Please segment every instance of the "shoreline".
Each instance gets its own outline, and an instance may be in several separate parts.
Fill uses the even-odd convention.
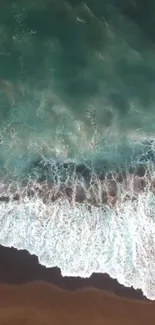
[[[31,255],[28,251],[24,250],[18,250],[12,247],[5,247],[0,244],[0,287],[2,283],[9,285],[22,285],[28,283],[32,283],[38,281],[46,282],[47,286],[49,284],[57,286],[59,289],[72,292],[76,292],[78,290],[90,290],[88,289],[103,291],[108,292],[117,296],[131,300],[145,301],[149,303],[152,302],[146,298],[143,294],[141,290],[136,290],[131,287],[126,287],[120,284],[116,279],[112,279],[108,274],[101,274],[93,273],[89,278],[71,277],[63,277],[59,268],[58,267],[48,268],[40,264],[39,264],[37,256]]]

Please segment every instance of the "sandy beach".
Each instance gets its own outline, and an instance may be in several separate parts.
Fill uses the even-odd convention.
[[[69,325],[73,324],[106,325],[116,324],[128,325],[132,324],[139,325],[148,324],[153,325],[155,314],[154,303],[148,303],[133,301],[135,300],[130,301],[125,299],[119,298],[113,294],[109,294],[103,291],[86,289],[88,290],[80,290],[76,292],[72,292],[64,291],[50,284],[36,282],[34,283],[18,286],[1,285],[0,288],[1,295],[0,302],[0,324],[20,325],[24,324],[31,325],[31,324],[46,325],[51,324],[60,325],[64,324]]]

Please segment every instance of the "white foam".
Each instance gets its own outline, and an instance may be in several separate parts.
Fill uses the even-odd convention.
[[[144,294],[148,299],[155,300],[155,259],[154,255],[155,249],[155,197],[149,192],[138,196],[137,201],[127,201],[113,209],[109,207],[100,208],[92,207],[91,213],[86,205],[77,203],[75,207],[71,206],[68,200],[57,201],[46,205],[38,198],[31,199],[25,198],[20,202],[0,203],[0,243],[5,246],[12,246],[18,249],[26,249],[32,254],[37,254],[40,264],[50,267],[58,266],[61,270],[63,276],[75,276],[88,277],[94,272],[108,273],[111,277],[119,279],[117,280],[126,286],[132,286],[136,289],[141,288]]]

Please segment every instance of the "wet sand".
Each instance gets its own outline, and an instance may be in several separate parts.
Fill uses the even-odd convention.
[[[106,274],[94,274],[88,279],[72,278],[62,277],[58,268],[46,268],[38,264],[37,257],[31,255],[26,251],[18,251],[13,248],[7,248],[0,246],[0,324],[17,324],[24,324],[28,325],[33,324],[43,325],[54,324],[54,325],[61,324],[79,324],[83,325],[87,324],[91,325],[114,324],[154,324],[155,312],[155,303],[149,301],[143,296],[141,291],[130,288],[126,288],[118,283],[116,280],[112,279]]]
[[[35,281],[41,281],[55,285],[62,289],[72,291],[85,288],[90,288],[94,289],[105,290],[111,293],[128,298],[133,299],[148,301],[146,297],[143,295],[141,290],[135,290],[132,288],[127,288],[120,284],[115,279],[111,279],[108,274],[94,274],[89,278],[84,279],[79,277],[64,277],[62,276],[59,268],[47,268],[44,266],[39,264],[36,255],[31,255],[25,250],[18,250],[14,248],[9,248],[0,246],[0,284],[3,283],[19,285]]]

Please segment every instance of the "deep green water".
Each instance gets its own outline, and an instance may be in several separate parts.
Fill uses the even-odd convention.
[[[1,1],[0,8],[0,132],[1,141],[0,148],[1,174],[13,174],[22,177],[28,170],[32,171],[32,164],[35,159],[50,158],[63,161],[70,159],[79,163],[90,160],[97,166],[103,165],[103,161],[108,161],[109,167],[114,163],[121,164],[127,161],[138,159],[141,152],[145,149],[141,144],[142,135],[148,138],[153,137],[155,129],[155,45],[154,26],[155,22],[154,9],[154,0],[143,4],[139,1],[121,1],[113,0],[105,1],[97,0],[77,1],[51,0],[11,1]]]

